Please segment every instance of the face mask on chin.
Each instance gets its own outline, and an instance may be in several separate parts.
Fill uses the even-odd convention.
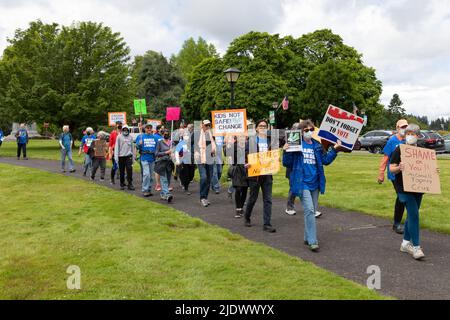
[[[417,144],[417,140],[418,140],[416,136],[411,135],[407,135],[406,138],[406,143],[409,145],[415,145]]]

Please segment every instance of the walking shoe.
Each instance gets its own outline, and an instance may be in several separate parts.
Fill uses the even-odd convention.
[[[296,211],[292,209],[287,209],[286,208],[285,213],[291,216],[296,215]]]
[[[201,203],[203,206],[204,207],[208,207],[209,204],[207,200],[205,199],[201,199]]]
[[[124,185],[120,185],[120,188],[121,190],[125,190],[126,186]]]
[[[148,192],[143,192],[143,196],[145,197],[149,197],[150,195],[150,193]]]
[[[276,231],[277,230],[270,225],[264,225],[263,230],[264,231],[271,233],[275,233]]]
[[[246,218],[245,221],[245,226],[247,227],[251,227],[252,225],[251,224],[251,220]]]
[[[76,169],[72,169],[71,168],[70,173],[72,173],[76,172]]]
[[[403,234],[404,232],[404,228],[400,225],[393,225],[393,230],[398,234]]]
[[[106,180],[104,178],[100,178],[100,181],[103,182]]]
[[[420,246],[416,246],[418,247],[413,247],[413,258],[417,260],[421,260],[421,259],[425,258],[425,255],[422,250]]]
[[[309,245],[309,249],[313,252],[318,252],[319,250],[319,245],[317,244],[312,244],[314,245]]]
[[[400,248],[400,250],[401,252],[408,253],[412,255],[413,253],[413,247],[411,243],[411,242],[406,243],[408,244],[403,244],[403,241]]]
[[[185,194],[187,195],[191,195],[191,192],[189,190],[185,190]]]
[[[172,194],[171,196],[170,194],[167,198],[167,202],[170,203],[172,202],[173,198]]]
[[[315,214],[315,218],[320,218],[318,217],[322,216],[322,212],[318,211],[316,211]]]
[[[236,209],[235,219],[236,218],[241,218],[243,215],[243,210],[241,209]]]
[[[168,191],[169,189],[169,191],[173,191],[173,187],[169,187]]]
[[[136,188],[132,185],[128,185],[128,190],[134,191],[135,189]]]
[[[219,190],[215,190],[215,194],[217,195],[221,193],[220,192]]]
[[[95,181],[95,178],[91,176],[90,179],[91,181]]]

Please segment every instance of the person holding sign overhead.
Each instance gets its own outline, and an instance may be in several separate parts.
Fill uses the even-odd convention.
[[[338,150],[341,146],[341,141],[337,140],[335,146],[325,153],[321,144],[311,138],[315,129],[314,125],[311,120],[305,120],[300,123],[300,127],[303,136],[302,145],[302,152],[283,152],[283,164],[290,172],[290,193],[293,197],[300,196],[304,210],[305,228],[304,241],[305,245],[308,245],[311,251],[316,252],[320,249],[317,238],[315,212],[317,211],[319,192],[323,194],[325,191],[326,181],[323,166],[331,164],[335,160]],[[289,146],[286,144],[282,149],[286,151]]]
[[[391,156],[391,160],[389,168],[391,173],[394,174],[395,178],[394,182],[399,201],[405,205],[407,212],[407,217],[404,228],[403,240],[399,251],[411,254],[414,259],[419,260],[423,259],[425,256],[420,245],[420,236],[419,213],[423,195],[423,193],[406,192],[404,189],[403,178],[403,173],[405,170],[405,165],[401,159],[401,148],[397,147]],[[415,124],[409,124],[405,130],[405,135],[406,145],[412,146],[416,146],[420,130],[419,126]],[[437,173],[439,174],[439,169],[437,169]]]

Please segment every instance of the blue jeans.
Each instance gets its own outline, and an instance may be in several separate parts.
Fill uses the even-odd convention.
[[[287,205],[287,209],[290,210],[295,210],[295,203],[296,195],[295,197],[289,189],[289,191]],[[318,196],[319,196],[318,194],[316,199],[316,197],[313,197],[314,209],[316,211],[318,211]],[[301,197],[299,197],[300,199],[301,201]]]
[[[69,170],[73,170],[74,168],[74,164],[72,156],[72,150],[70,149],[61,149],[61,164],[62,170],[65,170],[65,161],[66,157],[68,157],[69,163]]]
[[[92,161],[91,157],[87,154],[85,154],[85,158],[83,166],[84,170],[84,174],[86,174],[89,168],[90,169],[92,170]]]
[[[205,164],[199,164],[198,167],[199,172],[200,176],[200,199],[208,199],[209,191],[213,174],[213,165]]]
[[[318,189],[314,190],[303,190],[301,200],[303,207],[304,211],[305,229],[304,236],[304,240],[308,242],[309,245],[318,244],[316,227],[316,223],[315,212],[317,208],[318,199],[319,195],[319,190]]]
[[[169,187],[171,180],[171,173],[168,169],[165,175],[160,175],[161,189],[161,190],[160,194],[162,198],[166,198],[171,195],[170,190],[169,192]]]
[[[153,187],[154,166],[154,162],[148,161],[143,161],[141,160],[140,162],[142,170],[142,192],[151,192]]]
[[[222,164],[214,164],[213,167],[213,175],[211,181],[212,189],[215,191],[220,191],[220,181],[222,174],[223,168]]]
[[[424,194],[406,193],[399,192],[398,195],[400,201],[405,204],[407,211],[407,216],[404,227],[404,240],[412,242],[412,246],[420,246],[420,238],[419,211],[423,195]]]

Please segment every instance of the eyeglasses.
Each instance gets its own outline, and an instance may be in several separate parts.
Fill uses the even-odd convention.
[[[315,131],[315,128],[307,128],[302,131],[306,133],[310,131],[313,132]]]
[[[265,125],[259,125],[258,128],[265,129],[268,127]]]

